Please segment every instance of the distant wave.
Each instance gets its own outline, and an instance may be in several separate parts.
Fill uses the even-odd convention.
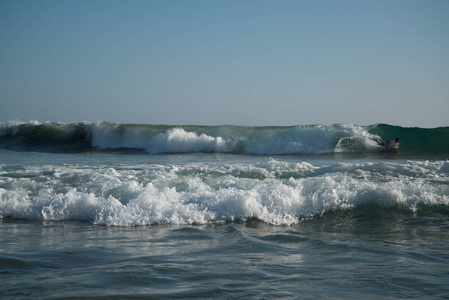
[[[431,129],[401,127],[384,124],[377,124],[369,126],[359,126],[350,124],[318,125],[303,125],[283,127],[207,126],[141,125],[101,122],[63,123],[48,122],[44,123],[32,122],[25,123],[15,122],[0,123],[0,149],[12,151],[32,151],[70,153],[101,151],[139,152],[153,154],[208,152],[213,153],[229,153],[253,155],[281,155],[288,154],[309,155],[339,153],[367,153],[381,149],[373,139],[379,138],[384,140],[401,137],[401,152],[417,154],[449,154],[449,126]]]

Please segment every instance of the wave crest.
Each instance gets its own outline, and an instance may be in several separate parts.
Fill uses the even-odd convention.
[[[9,122],[0,124],[0,149],[19,151],[68,152],[136,150],[153,154],[206,152],[263,155],[304,154],[309,155],[335,153],[364,153],[383,149],[373,139],[378,138],[385,140],[401,136],[401,153],[426,154],[449,154],[449,127],[431,129],[409,128],[380,124],[371,126],[343,125],[305,125],[284,127],[204,126],[137,125],[103,122],[65,123]]]
[[[194,132],[188,132],[181,128],[173,128],[164,133],[159,134],[151,140],[146,148],[147,152],[152,154],[163,153],[181,153],[204,152],[229,152],[225,141],[220,137],[213,137],[203,133],[199,135]]]

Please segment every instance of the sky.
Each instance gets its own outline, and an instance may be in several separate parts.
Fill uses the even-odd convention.
[[[449,126],[449,0],[360,0],[346,1],[326,0],[306,1],[271,0],[146,0],[0,0],[0,122],[14,121],[65,122],[102,121],[138,124],[278,126],[306,124],[348,124],[367,125],[382,123],[411,127],[431,127]]]

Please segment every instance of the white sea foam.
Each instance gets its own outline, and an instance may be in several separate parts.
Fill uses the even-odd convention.
[[[149,153],[179,153],[202,152],[228,152],[225,141],[220,137],[214,138],[203,133],[199,135],[194,132],[188,132],[181,128],[174,128],[166,132],[158,135],[149,142],[146,149]]]
[[[12,169],[6,165],[0,167],[0,216],[42,220],[90,220],[96,224],[124,226],[167,223],[172,224],[199,224],[256,218],[271,224],[295,225],[301,218],[322,214],[329,211],[351,209],[364,204],[374,204],[387,207],[394,206],[416,211],[420,206],[449,205],[449,162],[366,163],[362,164],[336,164],[325,166],[314,166],[308,163],[289,163],[272,160],[266,163],[250,164],[234,164],[198,163],[178,166],[160,165],[135,165],[118,168],[77,166],[34,166]]]

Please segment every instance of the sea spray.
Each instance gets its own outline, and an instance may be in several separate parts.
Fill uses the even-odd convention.
[[[324,214],[328,212],[352,209],[365,205],[373,205],[381,207],[396,207],[410,211],[419,211],[420,207],[449,206],[449,162],[417,162],[341,163],[325,165],[315,165],[308,163],[290,163],[272,159],[261,163],[199,163],[179,165],[128,165],[120,167],[104,167],[68,165],[60,166],[29,166],[14,169],[7,165],[0,166],[0,216],[38,220],[88,220],[96,224],[120,226],[163,224],[201,224],[240,220],[257,219],[274,225],[290,225],[298,223],[301,219]]]
[[[214,137],[201,133],[200,135],[194,132],[188,132],[181,128],[174,128],[158,135],[151,140],[145,148],[148,153],[156,154],[159,153],[183,153],[206,152],[230,152],[225,142],[222,137]]]

